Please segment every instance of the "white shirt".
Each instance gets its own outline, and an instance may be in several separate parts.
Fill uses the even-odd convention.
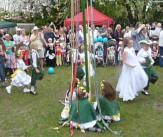
[[[14,36],[13,34],[13,38],[15,42],[15,44],[19,44],[20,42],[21,35],[19,35],[15,34]]]
[[[32,62],[33,60],[32,66],[35,68],[39,67],[37,65],[37,59],[39,56],[37,51],[33,49],[32,50]]]
[[[159,47],[163,47],[163,29],[160,33],[159,40]]]
[[[159,35],[161,31],[161,28],[156,27],[155,30],[151,30],[150,33],[150,35]]]
[[[156,35],[160,35],[161,29],[162,28],[156,27],[155,31]]]
[[[128,37],[131,38],[131,31],[127,32],[125,32],[124,37],[124,38]]]
[[[150,47],[148,50],[149,51],[146,51],[142,48],[141,48],[137,55],[138,59],[140,63],[143,63],[142,60],[143,57],[144,61],[146,57],[149,57],[153,65],[154,61],[152,57],[152,51]]]

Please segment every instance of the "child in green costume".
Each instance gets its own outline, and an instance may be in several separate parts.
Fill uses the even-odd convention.
[[[42,71],[40,63],[39,55],[37,51],[38,50],[38,46],[37,44],[33,44],[31,47],[31,61],[32,71],[31,84],[31,88],[30,93],[34,95],[38,94],[37,93],[35,90],[36,82],[38,80],[42,80],[44,75],[43,73],[43,69]]]
[[[141,43],[142,47],[138,53],[137,57],[139,58],[139,62],[140,62],[145,71],[148,76],[149,79],[148,84],[144,89],[144,91],[142,91],[142,93],[148,96],[150,95],[147,91],[149,88],[149,82],[154,83],[152,84],[156,83],[157,79],[158,81],[158,76],[153,67],[154,61],[152,57],[152,52],[150,46],[151,42],[147,40],[142,40],[141,42],[140,40],[140,45]]]
[[[110,83],[109,81],[104,80],[102,81],[101,81],[100,85],[101,97],[99,99],[100,106],[102,115],[103,115],[103,117],[106,121],[110,121],[112,120],[116,122],[120,121],[120,107],[117,100],[116,99],[116,92],[114,88]],[[95,103],[94,107],[98,106],[96,104],[98,103]]]
[[[82,89],[84,88],[77,88],[76,95],[77,93],[77,97],[76,100],[72,101],[72,102],[70,110],[70,122],[71,120],[70,124],[74,127],[79,127],[81,129],[86,129],[91,128],[95,126],[97,122],[95,109],[94,109],[92,104],[89,102],[87,97],[85,97],[86,92],[87,91]]]

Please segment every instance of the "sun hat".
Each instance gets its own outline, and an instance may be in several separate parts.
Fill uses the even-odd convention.
[[[149,40],[141,40],[139,43],[142,45],[149,45],[149,46],[153,43]]]
[[[34,26],[32,30],[35,31],[35,30],[39,30],[40,29],[36,26]]]
[[[22,30],[21,28],[16,28],[17,33],[18,32]]]

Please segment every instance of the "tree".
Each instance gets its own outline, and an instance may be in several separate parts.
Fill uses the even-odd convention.
[[[62,25],[65,18],[68,18],[66,17],[70,16],[70,1],[68,0],[45,0],[47,1],[41,0],[37,0],[37,2],[34,0],[28,0],[28,4],[30,4],[30,16],[28,16],[28,22],[30,17],[32,22],[33,21],[34,21],[36,25],[40,26],[50,24],[48,23],[53,22],[58,26]]]
[[[130,24],[134,24],[138,21],[146,23],[145,22],[156,20],[154,21],[160,20],[161,16],[160,16],[158,17],[157,14],[159,13],[159,15],[163,12],[160,11],[163,11],[161,8],[158,8],[158,5],[154,4],[153,5],[151,0],[116,0],[112,1],[106,0],[94,0],[94,4],[95,8],[96,8],[107,15],[113,18],[114,18],[115,22],[124,25]],[[158,18],[155,18],[157,16]]]

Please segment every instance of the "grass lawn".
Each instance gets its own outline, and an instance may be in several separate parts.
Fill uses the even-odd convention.
[[[60,130],[60,133],[56,133],[52,128],[58,126],[58,121],[60,118],[60,114],[63,107],[57,100],[63,99],[65,95],[65,91],[68,87],[68,83],[71,79],[71,67],[61,67],[55,69],[56,73],[55,75],[51,75],[45,74],[44,80],[37,83],[37,87],[38,95],[34,96],[30,94],[25,94],[22,92],[22,88],[13,88],[13,91],[11,95],[8,95],[4,90],[0,89],[0,137],[69,137],[70,135],[68,127],[65,127]],[[145,96],[141,94],[131,103],[125,103],[119,100],[120,105],[121,109],[121,122],[117,123],[112,123],[110,127],[114,130],[122,131],[123,137],[163,137],[163,68],[155,67],[155,68],[158,73],[159,77],[159,81],[155,85],[151,85],[150,90],[151,97]],[[97,68],[97,74],[99,80],[105,79],[109,79],[114,85],[116,85],[120,71],[120,68],[109,67],[105,68]],[[84,134],[79,131],[74,130],[74,137],[116,137],[108,131],[103,133],[94,133],[88,132]]]

